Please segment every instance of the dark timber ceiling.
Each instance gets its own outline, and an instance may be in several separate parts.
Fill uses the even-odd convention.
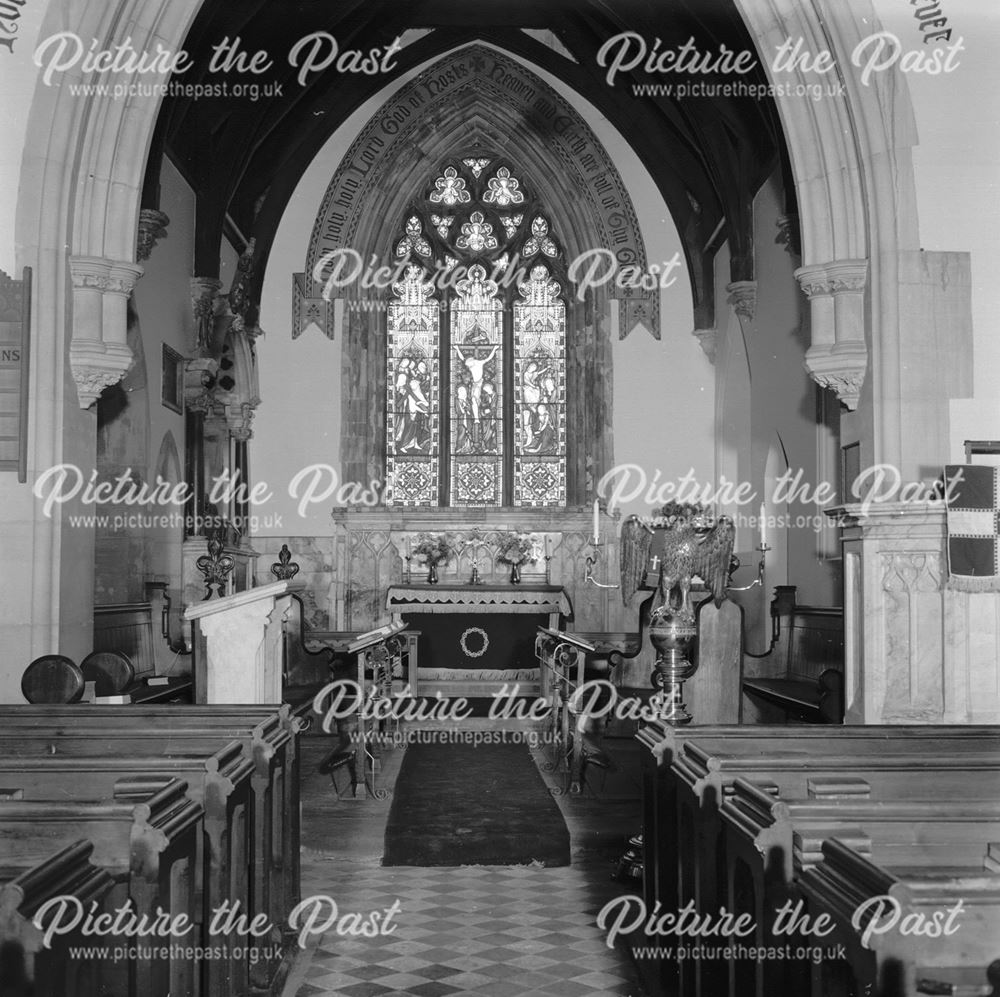
[[[244,97],[167,97],[162,105],[147,169],[143,206],[157,207],[159,166],[168,153],[195,190],[198,205],[194,275],[217,276],[222,235],[228,219],[245,238],[257,237],[257,281],[281,216],[301,175],[329,137],[360,105],[411,68],[477,39],[495,45],[560,78],[611,120],[632,146],[661,191],[684,243],[698,312],[708,308],[711,295],[704,263],[711,238],[728,237],[732,251],[731,279],[752,279],[752,197],[785,156],[775,104],[769,99],[633,96],[632,84],[691,81],[671,73],[622,72],[610,87],[596,57],[611,37],[630,30],[644,37],[650,49],[659,38],[661,50],[678,47],[693,37],[700,52],[753,50],[752,42],[731,0],[239,0],[206,0],[184,45],[194,66],[177,79],[186,84],[280,83],[282,93],[253,102]],[[335,36],[339,49],[384,50],[409,29],[431,29],[396,54],[392,73],[372,75],[325,70],[300,85],[286,55],[302,36],[321,30]],[[273,66],[262,75],[208,73],[213,47],[238,35],[243,52],[268,51]],[[522,30],[550,29],[577,61],[573,62]],[[699,76],[698,81],[765,83],[761,69],[743,76]]]

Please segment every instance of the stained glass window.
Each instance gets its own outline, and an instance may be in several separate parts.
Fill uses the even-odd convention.
[[[560,288],[543,264],[532,268],[529,279],[517,287],[521,300],[513,305],[514,391],[514,506],[564,505],[566,501],[566,476],[565,459],[566,415],[565,306],[560,297]]]
[[[551,221],[524,178],[507,166],[479,156],[448,161],[428,179],[423,202],[412,202],[391,246],[398,259],[409,260],[404,279],[394,285],[387,312],[387,503],[400,505],[488,507],[506,505],[529,507],[566,505],[567,417],[565,267]],[[436,285],[428,278],[431,269],[448,277]]]
[[[452,304],[449,337],[451,352],[451,468],[452,504],[465,506],[500,505],[503,499],[503,325],[502,304],[497,300],[498,284],[487,278],[485,268],[478,263],[470,268],[468,277],[457,282],[457,300]]]
[[[407,266],[404,280],[393,285],[393,299],[388,308],[387,329],[387,479],[392,485],[390,504],[426,506],[437,505],[439,492],[440,372],[439,307],[432,298],[433,288],[421,266]]]

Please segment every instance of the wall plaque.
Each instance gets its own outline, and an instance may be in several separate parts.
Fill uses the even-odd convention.
[[[22,280],[15,279],[0,270],[0,471],[17,471],[19,482],[25,482],[27,477],[27,432],[31,270],[25,267]]]

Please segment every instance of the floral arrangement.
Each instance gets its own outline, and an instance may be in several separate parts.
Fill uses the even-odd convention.
[[[537,559],[536,555],[535,544],[529,535],[520,533],[513,533],[500,546],[497,556],[499,561],[512,565],[520,565],[526,562],[534,563]]]
[[[671,528],[682,525],[691,525],[697,528],[709,526],[711,517],[705,506],[695,503],[686,503],[671,501],[665,505],[650,518],[641,520],[648,525],[659,528]]]
[[[454,547],[451,537],[447,534],[441,535],[422,533],[417,536],[417,541],[412,551],[413,555],[421,557],[426,565],[433,566],[448,563],[454,551]]]

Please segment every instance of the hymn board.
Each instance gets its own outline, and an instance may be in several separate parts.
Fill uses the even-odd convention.
[[[15,280],[0,270],[0,471],[17,471],[19,482],[25,482],[27,477],[27,422],[29,331],[31,269],[25,267],[23,280]]]

